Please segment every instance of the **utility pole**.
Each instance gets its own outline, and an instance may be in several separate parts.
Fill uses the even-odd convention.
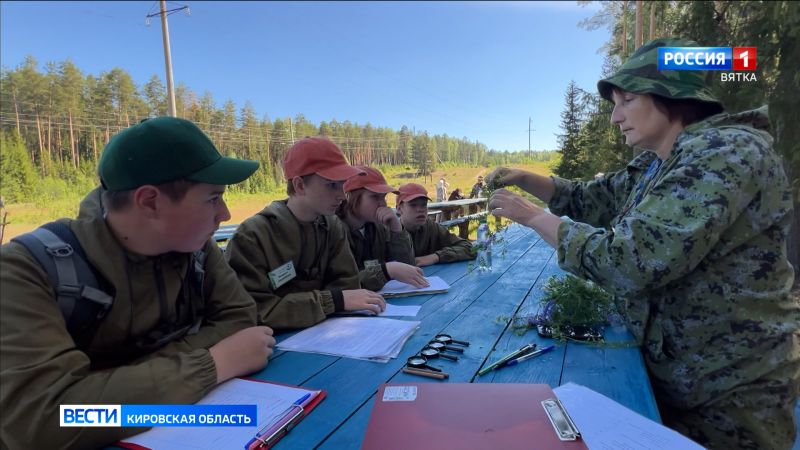
[[[166,69],[167,91],[169,110],[169,115],[173,117],[177,116],[175,96],[174,90],[170,46],[167,16],[168,14],[176,11],[187,10],[188,14],[188,6],[184,6],[170,10],[166,10],[166,0],[160,0],[160,12],[146,15],[148,25],[149,19],[157,14],[161,16],[162,32]]]
[[[529,159],[531,156],[531,137],[530,132],[535,130],[531,128],[532,120],[530,116],[529,118],[528,137],[528,153]]]
[[[166,0],[160,0],[160,10],[162,29],[162,33],[164,50],[166,70],[168,96],[170,116],[175,117],[177,116],[174,90],[169,37],[166,9]]]
[[[528,156],[530,157],[531,148],[530,141],[531,123],[531,118],[529,115],[528,139]]]

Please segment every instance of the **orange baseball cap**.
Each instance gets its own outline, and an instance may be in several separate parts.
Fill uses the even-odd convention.
[[[353,177],[347,180],[344,185],[344,192],[346,193],[363,188],[376,193],[399,193],[396,189],[387,184],[386,180],[382,174],[376,169],[365,166],[354,166],[358,169],[366,173],[366,175],[364,176]]]
[[[402,185],[398,188],[397,203],[398,207],[401,202],[407,202],[413,200],[417,198],[424,197],[430,201],[431,200],[424,186],[414,183],[409,183]]]
[[[313,174],[317,174],[327,179],[337,181],[343,181],[359,175],[365,175],[365,172],[350,165],[339,147],[331,141],[322,137],[306,137],[296,142],[288,151],[283,161],[285,179],[290,180],[295,177]]]

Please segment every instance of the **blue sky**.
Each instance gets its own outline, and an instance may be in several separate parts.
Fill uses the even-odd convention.
[[[182,82],[199,94],[212,91],[218,106],[230,98],[240,107],[249,99],[260,117],[292,117],[301,112],[313,123],[335,119],[398,129],[403,125],[430,132],[477,140],[496,150],[528,149],[528,116],[532,117],[531,149],[556,149],[564,91],[571,78],[583,89],[594,91],[604,57],[597,51],[608,39],[607,30],[588,31],[577,26],[600,7],[595,3],[586,7],[566,2],[170,2],[167,8],[188,5],[192,14],[170,14],[169,24],[175,83]],[[29,53],[41,63],[71,59],[86,74],[98,74],[118,66],[129,72],[139,87],[155,74],[164,80],[164,61],[160,22],[157,16],[148,27],[144,15],[158,10],[158,2],[5,2],[0,3],[0,62],[6,70],[18,66]]]

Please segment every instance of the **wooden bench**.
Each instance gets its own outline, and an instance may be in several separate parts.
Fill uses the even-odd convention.
[[[487,215],[486,209],[488,198],[475,198],[441,202],[436,202],[428,203],[428,208],[442,211],[441,219],[438,222],[446,227],[459,226],[459,236],[468,240],[469,232],[469,222],[475,220],[480,220]]]
[[[486,211],[485,211],[465,216],[462,216],[454,219],[446,220],[439,222],[441,226],[442,225],[449,228],[451,227],[458,226],[459,228],[459,236],[465,239],[468,239],[469,231],[469,223],[472,221],[478,221],[488,216],[488,212]]]

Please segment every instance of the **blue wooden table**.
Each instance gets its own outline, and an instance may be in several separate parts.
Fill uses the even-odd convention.
[[[386,364],[314,354],[277,351],[264,371],[255,374],[256,378],[326,390],[327,398],[276,446],[277,450],[322,448],[337,449],[358,449],[361,445],[379,384],[390,382],[546,383],[553,387],[569,382],[582,384],[655,421],[660,420],[639,348],[629,346],[597,346],[571,342],[558,344],[555,350],[517,365],[490,372],[480,378],[476,374],[481,368],[527,343],[536,342],[542,347],[554,341],[539,337],[533,329],[521,335],[511,328],[510,319],[513,314],[536,313],[544,284],[550,276],[564,274],[558,267],[554,250],[529,229],[515,225],[503,232],[506,242],[495,246],[494,264],[492,272],[467,271],[467,262],[432,266],[425,269],[426,275],[438,275],[451,285],[449,292],[443,294],[392,299],[390,303],[423,306],[415,319],[421,321],[421,326],[406,343],[398,358]],[[407,357],[415,354],[439,332],[472,343],[457,362],[435,359],[433,363],[451,375],[449,380],[439,381],[401,373]],[[606,340],[614,342],[630,342],[632,338],[621,326],[606,329]],[[290,334],[277,335],[279,342]]]

